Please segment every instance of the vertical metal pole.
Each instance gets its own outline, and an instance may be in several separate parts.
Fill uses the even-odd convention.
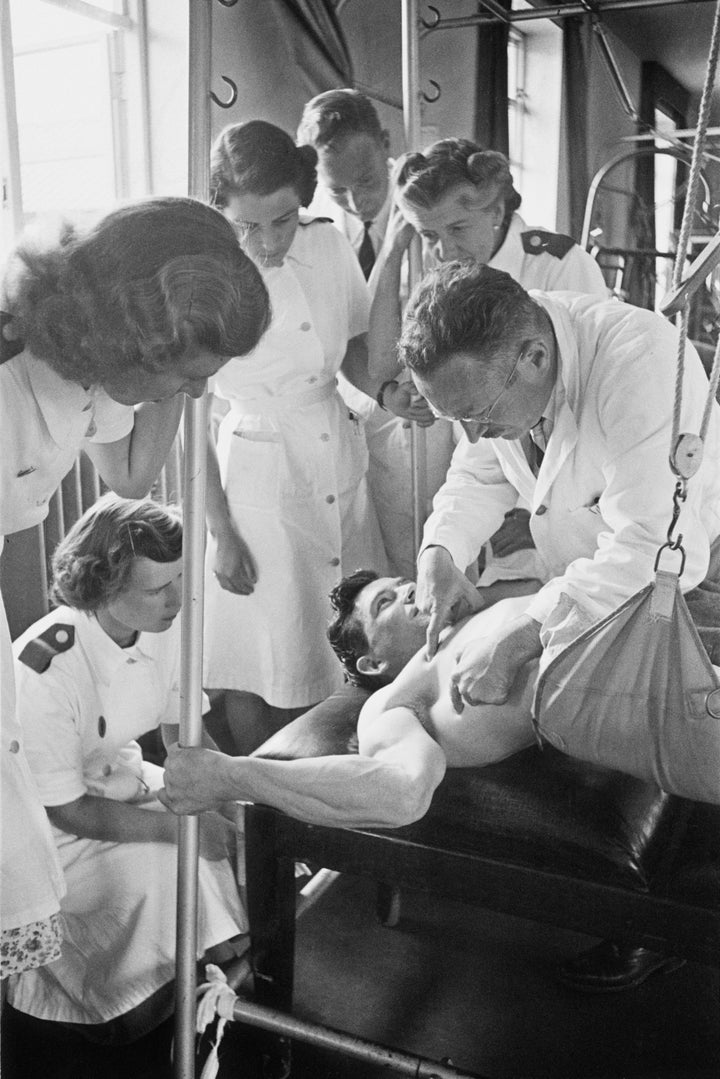
[[[406,150],[419,150],[420,144],[419,51],[418,0],[402,0],[402,75],[403,109]],[[427,509],[427,454],[425,429],[413,424],[411,428],[411,453],[414,555],[419,552]],[[420,278],[422,272],[420,240],[416,238],[408,250],[409,276],[409,287],[411,291]]]
[[[5,131],[0,146],[4,162],[0,179],[0,212],[2,216],[0,223],[0,246],[10,247],[22,229],[23,215],[19,143],[14,74],[14,56],[10,4],[9,0],[0,0],[0,105],[5,111],[4,123],[0,123],[0,131]]]
[[[202,658],[204,577],[207,398],[205,393],[200,399],[186,399],[184,418],[183,514],[184,518],[180,742],[184,746],[200,745],[202,730]],[[176,993],[174,1071],[175,1079],[195,1079],[195,1030],[199,826],[198,817],[186,816],[179,819],[177,899]],[[207,202],[209,193],[211,0],[189,0],[189,195]]]

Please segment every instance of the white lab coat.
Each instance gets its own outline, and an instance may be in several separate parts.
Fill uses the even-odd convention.
[[[106,634],[92,615],[61,606],[31,626],[15,643],[18,715],[24,731],[27,756],[44,806],[64,805],[86,794],[139,804],[147,811],[166,812],[157,801],[148,802],[148,792],[162,787],[162,769],[143,761],[136,738],[164,723],[179,722],[180,619],[162,634],[140,634],[133,646],[121,648]],[[61,907],[66,929],[61,958],[37,970],[28,971],[9,979],[8,1000],[16,1009],[46,1020],[91,1024],[105,1022],[130,1011],[174,978],[176,847],[172,844],[146,842],[113,842],[77,837],[53,826],[52,832],[68,885]],[[199,859],[198,920],[198,958],[210,947],[248,929],[230,862]],[[53,655],[45,671],[32,657]]]
[[[434,543],[448,548],[457,567],[464,570],[520,497],[531,506],[531,533],[550,580],[528,603],[527,612],[543,626],[546,647],[568,640],[589,623],[609,613],[651,580],[657,551],[666,539],[676,478],[668,465],[677,353],[677,332],[670,323],[645,310],[576,293],[532,293],[552,319],[558,347],[559,377],[564,393],[538,476],[534,478],[519,442],[490,438],[471,445],[464,436],[456,448],[446,482],[438,492],[424,532],[423,547]],[[685,592],[703,580],[708,566],[710,545],[720,533],[720,408],[714,402],[701,469],[688,483],[688,495],[676,530],[683,535],[687,558],[681,585]],[[687,344],[681,430],[698,433],[709,384],[695,349]]]
[[[389,559],[396,572],[411,578],[415,576],[411,471],[411,431],[396,417],[376,407],[366,424],[370,456],[369,479]],[[608,294],[600,269],[592,256],[575,244],[561,258],[528,241],[531,252],[525,250],[523,234],[528,233],[533,240],[541,230],[528,227],[518,213],[514,213],[504,244],[489,263],[490,267],[507,272],[526,289],[562,290],[569,289],[605,298]],[[444,481],[458,435],[453,433],[453,426],[445,421],[438,421],[425,431],[427,466],[427,495],[429,501]],[[498,577],[532,576],[537,572],[536,559],[529,552],[519,552],[506,558],[495,560],[492,574],[486,574],[483,584]]]
[[[278,708],[308,706],[328,696],[342,681],[341,669],[325,635],[332,612],[327,594],[342,575],[362,566],[385,570],[384,549],[366,483],[367,451],[363,426],[338,395],[335,379],[350,339],[367,331],[369,302],[366,285],[353,251],[337,230],[327,222],[301,224],[283,266],[262,271],[272,302],[273,323],[251,355],[231,360],[213,379],[212,391],[231,406],[218,431],[218,454],[222,482],[230,514],[256,561],[259,579],[251,596],[239,596],[221,589],[212,573],[215,547],[210,543],[206,587],[204,686],[252,692]]]

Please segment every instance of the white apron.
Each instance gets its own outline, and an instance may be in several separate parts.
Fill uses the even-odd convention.
[[[61,905],[65,928],[61,958],[47,965],[8,979],[8,1000],[15,1009],[45,1020],[90,1024],[105,1023],[136,1008],[175,977],[177,848],[165,843],[111,842],[80,838],[53,829],[69,889]],[[247,921],[231,866],[227,861],[209,862],[200,857],[198,865],[198,960],[205,950],[247,930]],[[153,790],[162,786],[162,769],[143,761],[142,772],[146,784]],[[166,812],[158,801],[142,806],[148,811]]]
[[[206,581],[205,647],[205,687],[242,690],[256,694],[275,707],[288,708],[310,705],[326,697],[342,683],[342,670],[326,639],[326,627],[332,613],[327,594],[342,575],[362,566],[385,571],[385,554],[366,486],[367,450],[362,425],[341,400],[334,381],[343,355],[327,357],[314,326],[313,312],[289,261],[264,272],[275,316],[269,329],[250,357],[232,359],[215,377],[214,391],[229,401],[230,409],[221,424],[218,437],[218,459],[229,511],[257,564],[258,580],[251,596],[238,596],[221,589],[213,575],[215,548],[210,540]]]

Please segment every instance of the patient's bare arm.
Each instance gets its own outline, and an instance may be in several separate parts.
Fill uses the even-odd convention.
[[[445,772],[445,757],[439,746],[429,737],[412,711],[395,707],[388,712],[374,711],[363,718],[359,728],[361,753],[286,761],[249,757],[233,757],[199,748],[171,747],[166,763],[165,790],[158,795],[163,803],[175,813],[196,813],[219,808],[228,801],[248,801],[270,805],[310,823],[349,827],[392,827],[409,823],[425,814],[433,793]]]

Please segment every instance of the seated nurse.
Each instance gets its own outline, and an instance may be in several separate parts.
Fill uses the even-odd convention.
[[[96,1026],[123,1017],[125,1030],[138,1037],[171,1013],[175,958],[175,896],[177,823],[158,801],[156,791],[163,786],[163,769],[143,759],[137,738],[160,727],[167,745],[178,738],[182,527],[178,510],[147,500],[130,500],[108,493],[91,506],[60,543],[53,557],[53,597],[60,605],[29,628],[14,644],[18,715],[24,732],[26,754],[50,823],[68,888],[60,907],[66,931],[59,960],[9,978],[8,1001],[15,1009],[44,1020]],[[200,821],[198,955],[246,930],[247,925],[231,861],[235,849],[234,828],[223,816],[211,812]]]
[[[324,632],[331,613],[328,594],[344,573],[362,564],[385,565],[384,549],[366,481],[367,451],[363,426],[337,393],[337,372],[373,396],[379,388],[367,375],[368,290],[349,241],[329,222],[303,213],[315,191],[317,154],[311,146],[297,146],[286,132],[262,120],[226,127],[212,147],[210,184],[214,202],[236,229],[239,244],[258,266],[270,296],[273,322],[251,354],[230,360],[209,387],[228,410],[209,446],[207,516],[210,535],[206,589],[204,686],[210,691],[224,691],[225,711],[238,753],[249,753],[279,727],[338,688],[342,676]]]

